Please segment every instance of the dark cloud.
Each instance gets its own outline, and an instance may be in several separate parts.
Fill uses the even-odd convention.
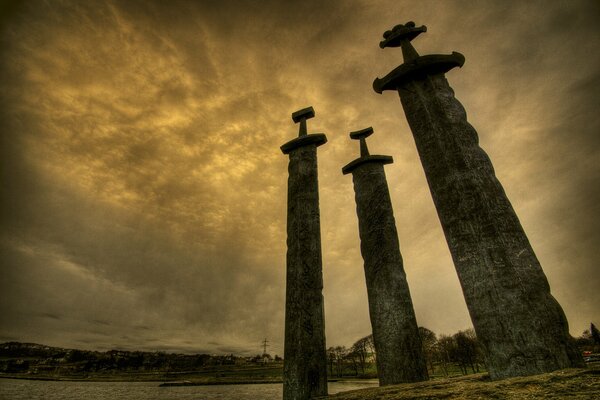
[[[298,133],[289,113],[311,104],[318,115],[308,123],[310,132],[326,132],[330,141],[318,151],[328,345],[349,344],[370,331],[351,178],[341,175],[341,167],[358,155],[358,146],[347,138],[347,132],[373,125],[377,134],[369,140],[370,152],[393,155],[396,162],[386,168],[407,273],[419,323],[445,334],[470,326],[469,317],[416,151],[396,93],[374,94],[370,82],[401,63],[400,51],[376,46],[384,30],[412,19],[430,29],[414,43],[421,54],[460,51],[468,57],[464,67],[447,74],[511,199],[576,334],[598,318],[598,275],[592,260],[597,259],[598,153],[596,106],[598,102],[598,5],[594,2],[384,2],[250,1],[186,2],[109,1],[94,3],[36,1],[12,7],[1,22],[0,77],[4,89],[0,97],[1,140],[0,156],[1,200],[0,337],[67,346],[212,352],[257,354],[260,340],[268,336],[274,353],[282,354],[285,265],[285,229],[287,162],[278,147]]]

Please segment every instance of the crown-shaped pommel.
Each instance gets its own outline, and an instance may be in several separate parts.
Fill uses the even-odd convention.
[[[381,93],[385,90],[397,90],[408,82],[417,79],[422,79],[427,76],[444,73],[456,67],[462,67],[465,60],[462,54],[454,52],[450,55],[442,55],[436,54],[420,56],[413,46],[411,42],[419,34],[427,31],[426,26],[416,27],[413,21],[397,25],[391,30],[386,31],[383,35],[384,40],[379,43],[381,48],[390,47],[401,47],[404,63],[399,66],[382,78],[376,78],[373,83],[374,92]]]
[[[410,21],[405,24],[398,24],[391,30],[386,31],[383,35],[384,39],[379,45],[382,49],[386,47],[400,47],[403,40],[411,41],[420,34],[427,31],[426,26],[416,27],[414,22]]]
[[[296,123],[300,122],[299,132],[299,136],[307,136],[307,131],[306,120],[314,117],[315,113],[313,107],[309,105],[309,107],[302,109],[292,113],[292,120]]]

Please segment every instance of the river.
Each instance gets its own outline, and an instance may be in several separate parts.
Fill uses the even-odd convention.
[[[159,382],[88,382],[20,380],[10,379],[0,379],[0,399],[5,400],[81,400],[86,399],[111,400],[115,399],[124,400],[178,400],[182,399],[191,400],[279,400],[282,396],[282,384],[274,384],[230,385],[206,386],[159,387]],[[373,387],[378,385],[377,380],[330,382],[328,386],[330,394],[357,389]]]

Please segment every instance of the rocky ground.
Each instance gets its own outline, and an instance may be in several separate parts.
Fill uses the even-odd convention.
[[[332,395],[327,399],[340,400],[368,400],[417,399],[421,400],[432,399],[464,400],[489,399],[517,400],[528,399],[600,399],[600,364],[586,369],[567,369],[545,374],[526,377],[513,378],[492,382],[487,374],[478,374],[446,379],[437,379],[419,383],[395,385],[377,388],[356,390]]]

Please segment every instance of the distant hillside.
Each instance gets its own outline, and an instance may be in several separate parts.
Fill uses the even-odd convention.
[[[37,357],[44,358],[53,357],[60,354],[64,354],[73,349],[66,349],[33,343],[8,342],[0,344],[0,357],[4,358],[7,357]]]
[[[282,364],[272,362],[270,356],[239,357],[234,355],[217,355],[200,354],[190,355],[159,352],[151,352],[112,350],[103,352],[61,348],[32,343],[7,342],[0,344],[0,377],[8,375],[16,377],[43,378],[71,378],[78,379],[119,374],[136,375],[136,379],[143,376],[154,378],[158,380],[186,372],[199,372],[206,373],[228,367],[246,367]]]

